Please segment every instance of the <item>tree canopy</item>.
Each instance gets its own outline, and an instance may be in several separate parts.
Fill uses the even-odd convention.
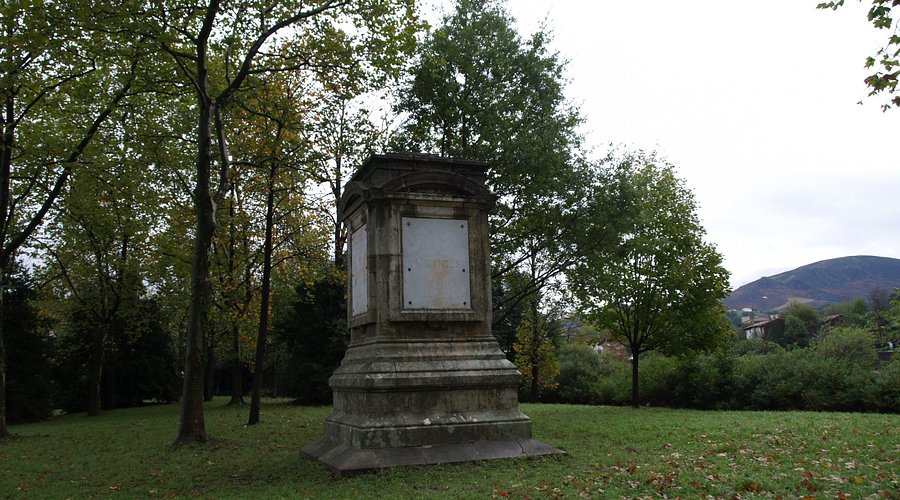
[[[632,354],[633,378],[632,403],[638,405],[638,367],[641,354],[655,350],[672,355],[714,347],[731,332],[721,301],[729,292],[728,273],[722,266],[722,258],[715,248],[703,239],[705,233],[698,219],[693,195],[676,175],[673,166],[660,162],[655,156],[639,153],[623,158],[617,168],[627,219],[621,243],[609,252],[594,252],[586,255],[569,273],[569,279],[588,316],[601,328],[607,328],[615,338],[627,346]]]
[[[499,199],[491,219],[495,282],[516,270],[533,278],[527,281],[509,280],[504,295],[495,297],[495,323],[502,324],[530,294],[554,282],[575,259],[573,240],[578,231],[577,223],[592,216],[585,204],[595,180],[587,170],[578,129],[581,119],[578,109],[565,99],[564,59],[549,47],[551,35],[544,27],[529,37],[520,36],[501,0],[459,0],[436,28],[427,35],[417,55],[408,81],[400,88],[397,109],[406,116],[406,124],[394,138],[394,148],[489,162],[489,185]],[[524,269],[533,261],[536,269]]]

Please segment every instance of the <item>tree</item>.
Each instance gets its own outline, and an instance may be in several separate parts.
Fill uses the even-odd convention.
[[[517,331],[516,341],[514,345],[516,366],[530,384],[530,396],[532,402],[539,402],[542,391],[555,389],[558,385],[556,378],[559,373],[559,360],[556,353],[556,345],[561,334],[559,323],[553,316],[539,310],[538,300],[532,298]]]
[[[324,0],[312,4],[296,1],[230,1],[210,0],[204,5],[184,6],[180,1],[172,0],[133,12],[137,29],[151,40],[178,65],[183,84],[191,87],[195,95],[196,151],[193,198],[196,221],[190,291],[191,300],[186,327],[184,384],[177,444],[206,441],[207,437],[203,415],[204,336],[208,327],[211,295],[210,254],[216,229],[216,207],[224,198],[232,181],[226,113],[254,77],[328,63],[330,52],[349,45],[359,48],[356,64],[395,65],[401,62],[398,49],[412,33],[409,21],[413,18],[414,6],[410,0],[352,2],[345,0]],[[218,162],[217,186],[213,181],[213,158]]]
[[[265,199],[262,207],[263,215],[262,263],[260,289],[259,316],[250,410],[248,425],[254,425],[259,422],[262,390],[265,367],[266,345],[268,341],[273,255],[277,244],[274,233],[276,217],[283,217],[282,211],[303,210],[302,190],[305,181],[298,164],[304,156],[305,139],[297,135],[305,115],[297,109],[304,86],[287,78],[274,77],[268,84],[260,82],[254,92],[255,99],[248,99],[241,103],[242,111],[251,118],[246,120],[245,130],[252,130],[253,140],[245,141],[246,145],[242,152],[247,158],[243,161],[254,168],[252,177],[263,181],[257,188]],[[285,234],[290,238],[291,230],[285,230]]]
[[[781,339],[772,339],[785,347],[794,345],[800,347],[807,347],[818,333],[820,322],[818,315],[815,309],[806,304],[792,301],[781,311],[780,316],[785,320],[784,337]]]
[[[569,272],[570,281],[588,316],[600,328],[607,328],[615,338],[627,346],[632,354],[632,405],[639,406],[638,384],[639,362],[642,354],[654,350],[672,354],[713,348],[730,335],[732,330],[720,302],[729,292],[728,273],[722,266],[722,257],[712,245],[703,241],[704,231],[698,220],[693,195],[676,176],[673,166],[659,163],[655,157],[639,153],[625,157],[619,167],[620,185],[623,189],[627,226],[619,246],[608,252],[590,253]]]
[[[581,233],[580,222],[607,216],[593,212],[585,201],[591,199],[590,187],[597,185],[581,156],[581,138],[576,130],[581,121],[578,110],[564,99],[564,60],[549,48],[551,37],[543,28],[525,40],[516,31],[513,18],[505,11],[502,0],[458,0],[453,11],[424,40],[408,81],[400,89],[396,109],[409,118],[392,142],[395,148],[489,162],[489,185],[499,198],[491,219],[493,262],[492,279],[508,287],[493,304],[495,325],[503,324],[519,310],[516,305],[560,278],[564,270],[579,258],[572,241]],[[532,279],[520,283],[503,277],[514,272],[523,272]],[[593,245],[597,248],[610,240],[597,233]],[[536,273],[525,269],[529,262],[537,262]]]
[[[870,291],[868,298],[869,305],[872,312],[874,327],[879,345],[883,344],[883,335],[888,324],[887,313],[890,308],[890,292],[886,289],[881,287],[877,287]]]
[[[216,291],[216,299],[214,303],[222,319],[219,323],[224,326],[230,341],[230,352],[224,357],[229,359],[231,374],[231,398],[228,405],[243,405],[245,352],[252,351],[252,345],[247,334],[241,333],[250,330],[250,319],[256,285],[255,279],[256,260],[251,241],[253,236],[251,226],[252,215],[245,210],[245,198],[240,181],[232,184],[223,219],[228,230],[217,241],[213,263],[215,267]],[[208,372],[213,373],[213,367],[207,366]],[[252,177],[238,174],[238,178]],[[211,387],[206,391],[209,398],[211,391]],[[208,344],[212,345],[215,340],[209,339]],[[207,356],[207,365],[213,363]],[[215,333],[211,331],[213,338]]]
[[[893,337],[900,340],[900,336],[897,336],[898,332],[898,327],[900,327],[900,288],[894,288],[890,296],[889,309],[884,313],[885,319],[888,325],[888,335]]]
[[[240,103],[242,130],[253,138],[248,140],[247,135],[235,145],[242,162],[251,167],[254,178],[262,180],[255,191],[265,200],[261,205],[263,223],[261,248],[260,309],[249,425],[259,422],[260,403],[266,360],[272,274],[277,263],[274,254],[277,246],[299,241],[295,233],[316,234],[301,214],[309,208],[303,190],[308,180],[309,167],[334,160],[334,180],[325,175],[318,180],[330,182],[335,204],[341,195],[342,160],[360,157],[367,150],[358,142],[371,134],[350,130],[350,121],[366,122],[353,114],[348,117],[347,94],[373,85],[399,73],[397,65],[373,65],[367,70],[358,69],[354,58],[360,57],[352,43],[319,55],[331,57],[328,61],[301,70],[273,75],[266,81],[255,82],[254,88]],[[335,262],[340,262],[342,234],[335,230]],[[310,245],[303,245],[301,251],[291,259],[311,257]],[[340,118],[335,125],[330,112],[339,106]],[[333,131],[335,136],[324,139],[321,128]],[[275,237],[275,223],[280,221],[278,242]],[[299,224],[289,226],[288,220]]]
[[[164,329],[160,310],[155,300],[146,298],[146,291],[139,287],[123,290],[122,305],[105,329],[106,336],[99,396],[101,403],[95,403],[94,367],[98,321],[93,310],[95,299],[84,303],[72,300],[65,304],[65,319],[54,331],[54,379],[57,388],[54,407],[70,412],[90,410],[89,406],[102,406],[103,410],[141,405],[148,401],[167,402],[176,401],[180,381],[176,369],[175,352],[170,333]],[[90,298],[85,290],[81,290],[81,297]]]
[[[289,307],[277,316],[273,333],[274,340],[284,353],[286,361],[284,380],[285,390],[299,402],[306,404],[330,404],[333,395],[327,381],[343,358],[349,339],[346,317],[345,277],[332,269],[323,276],[316,276],[297,285]]]
[[[558,401],[567,403],[588,404],[600,404],[598,384],[606,368],[600,356],[594,348],[588,345],[577,343],[566,343],[559,348],[559,360],[560,370],[558,378],[559,384],[557,394]]]
[[[845,326],[860,327],[865,327],[868,320],[870,311],[868,302],[862,296],[848,301],[836,304],[832,304],[826,307],[823,312],[825,316],[834,315],[838,315],[842,316],[841,324]]]
[[[114,234],[106,233],[107,228],[101,228],[84,218],[76,218],[77,230],[84,231],[86,239],[75,244],[81,248],[67,248],[67,254],[48,248],[55,260],[55,264],[71,295],[71,306],[78,308],[82,336],[89,338],[89,348],[86,353],[88,386],[87,393],[88,397],[87,416],[99,416],[101,411],[101,383],[109,345],[113,340],[112,326],[119,313],[125,295],[131,295],[138,284],[137,275],[128,269],[130,243],[127,235],[120,239]],[[72,258],[72,252],[76,255],[83,251],[89,257],[85,259]]]
[[[16,320],[8,323],[4,332],[8,341],[8,383],[7,388],[8,418],[10,423],[22,423],[43,420],[49,417],[52,409],[53,384],[51,382],[51,360],[54,356],[49,333],[53,324],[50,318],[39,310],[33,302],[37,295],[33,280],[20,265],[6,272],[7,279],[4,292],[6,296],[3,302],[4,314]]]
[[[888,29],[890,33],[886,43],[874,55],[866,58],[865,67],[874,70],[864,81],[870,91],[869,95],[874,96],[883,92],[887,94],[889,102],[881,106],[885,112],[892,107],[900,107],[900,96],[897,91],[898,76],[900,78],[900,20],[895,20],[897,16],[893,9],[899,5],[895,0],[872,0],[872,4],[868,11],[868,20],[876,29]],[[816,8],[836,10],[845,4],[845,0],[836,0],[818,4]]]
[[[148,166],[140,153],[142,149],[134,113],[126,110],[107,122],[105,135],[95,140],[95,147],[84,156],[88,161],[72,174],[69,189],[61,195],[58,209],[42,234],[41,246],[50,259],[45,263],[48,273],[61,285],[60,295],[77,304],[91,326],[84,330],[92,335],[87,377],[90,381],[88,416],[98,416],[101,411],[101,384],[107,349],[114,341],[111,328],[129,297],[133,298],[130,305],[134,306],[141,283],[140,262],[146,262],[149,234],[157,214],[158,199],[154,191],[145,189],[143,175]]]
[[[41,225],[63,191],[71,175],[106,121],[130,94],[138,73],[138,63],[145,54],[140,42],[122,31],[86,29],[84,25],[99,14],[91,6],[62,3],[34,4],[12,1],[2,3],[0,19],[3,41],[0,53],[0,89],[2,133],[0,148],[0,288],[3,288],[4,274],[18,253]],[[3,334],[4,321],[0,317],[0,438],[9,435],[6,420],[6,356]],[[116,14],[106,13],[105,17],[113,23],[122,21]]]
[[[361,165],[366,158],[382,146],[388,135],[387,124],[378,125],[373,118],[372,113],[363,103],[370,104],[374,96],[368,95],[362,97],[346,92],[329,92],[318,102],[317,118],[309,131],[310,143],[313,149],[307,168],[314,179],[327,186],[331,196],[326,210],[331,220],[333,231],[333,260],[337,268],[343,268],[344,249],[346,234],[343,223],[338,218],[337,207],[343,194],[344,185],[353,169]]]
[[[551,306],[550,310],[543,310],[542,306],[546,302],[540,291],[534,291],[523,301],[524,307],[522,318],[516,329],[515,343],[513,344],[514,362],[526,381],[530,381],[530,397],[533,402],[539,401],[542,389],[552,390],[557,387],[556,378],[559,372],[559,361],[556,354],[556,348],[562,334],[557,309]],[[530,275],[516,272],[515,276],[533,281],[539,269],[537,262],[537,254],[533,254],[527,266]]]

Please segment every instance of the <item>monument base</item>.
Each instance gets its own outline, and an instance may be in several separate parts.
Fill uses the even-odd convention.
[[[477,441],[471,442],[396,448],[358,449],[324,439],[303,447],[300,452],[301,457],[318,461],[327,466],[336,477],[345,477],[392,467],[442,464],[474,461],[564,454],[565,452],[536,440],[530,439],[492,441]]]
[[[338,477],[397,466],[422,465],[557,454],[564,452],[532,439],[531,420],[518,409],[517,389],[521,375],[502,352],[494,339],[485,336],[475,339],[448,339],[441,341],[376,342],[351,344],[342,362],[329,381],[334,397],[333,413],[325,420],[325,438],[301,448],[301,456],[324,463]]]

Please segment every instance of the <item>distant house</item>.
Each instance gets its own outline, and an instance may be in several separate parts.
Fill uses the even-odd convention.
[[[748,340],[753,339],[758,339],[769,340],[772,336],[773,331],[780,329],[783,333],[784,327],[784,318],[772,318],[768,319],[758,320],[742,326],[741,329],[744,338]]]
[[[820,327],[824,329],[827,328],[838,326],[842,323],[844,319],[844,315],[840,314],[834,315],[828,315],[821,319],[820,323]]]
[[[607,341],[593,346],[594,350],[599,354],[605,353],[621,360],[630,359],[630,355],[627,347],[622,343],[615,341]]]

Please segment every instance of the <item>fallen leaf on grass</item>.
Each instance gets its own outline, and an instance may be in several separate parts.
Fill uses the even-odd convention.
[[[749,481],[745,481],[741,487],[744,491],[755,493],[758,493],[763,490],[761,485],[757,483]]]

